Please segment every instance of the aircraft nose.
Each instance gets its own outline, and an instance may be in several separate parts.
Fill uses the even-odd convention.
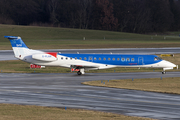
[[[169,68],[173,68],[178,67],[176,65],[168,61],[164,60],[162,62],[164,66],[168,67]]]

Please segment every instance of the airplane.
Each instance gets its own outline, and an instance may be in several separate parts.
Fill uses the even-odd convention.
[[[26,62],[37,65],[46,66],[59,66],[69,68],[71,68],[71,71],[77,71],[77,74],[80,75],[85,74],[85,71],[94,70],[104,69],[118,67],[126,67],[147,68],[161,68],[163,69],[162,74],[163,74],[167,73],[164,71],[172,69],[177,67],[176,65],[168,61],[164,60],[159,57],[155,55],[151,55],[127,54],[77,54],[66,54],[58,52],[45,52],[38,50],[33,50],[28,48],[20,37],[16,36],[4,36],[4,37],[9,39],[13,49],[16,58],[25,62]]]

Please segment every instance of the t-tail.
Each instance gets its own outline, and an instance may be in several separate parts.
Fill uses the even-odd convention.
[[[41,53],[41,51],[32,50],[27,47],[21,38],[22,37],[14,36],[4,36],[4,37],[9,39],[13,49],[15,57],[22,60],[25,56],[32,55],[34,53]]]

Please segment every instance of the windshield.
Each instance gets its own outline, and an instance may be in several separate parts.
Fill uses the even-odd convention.
[[[163,60],[159,57],[156,57],[155,56],[154,61],[161,60]]]

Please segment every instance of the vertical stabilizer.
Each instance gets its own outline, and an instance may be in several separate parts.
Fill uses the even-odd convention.
[[[23,56],[31,54],[30,53],[29,49],[22,40],[21,37],[13,36],[4,36],[4,37],[9,39],[11,43],[14,53],[16,58],[21,59]]]

